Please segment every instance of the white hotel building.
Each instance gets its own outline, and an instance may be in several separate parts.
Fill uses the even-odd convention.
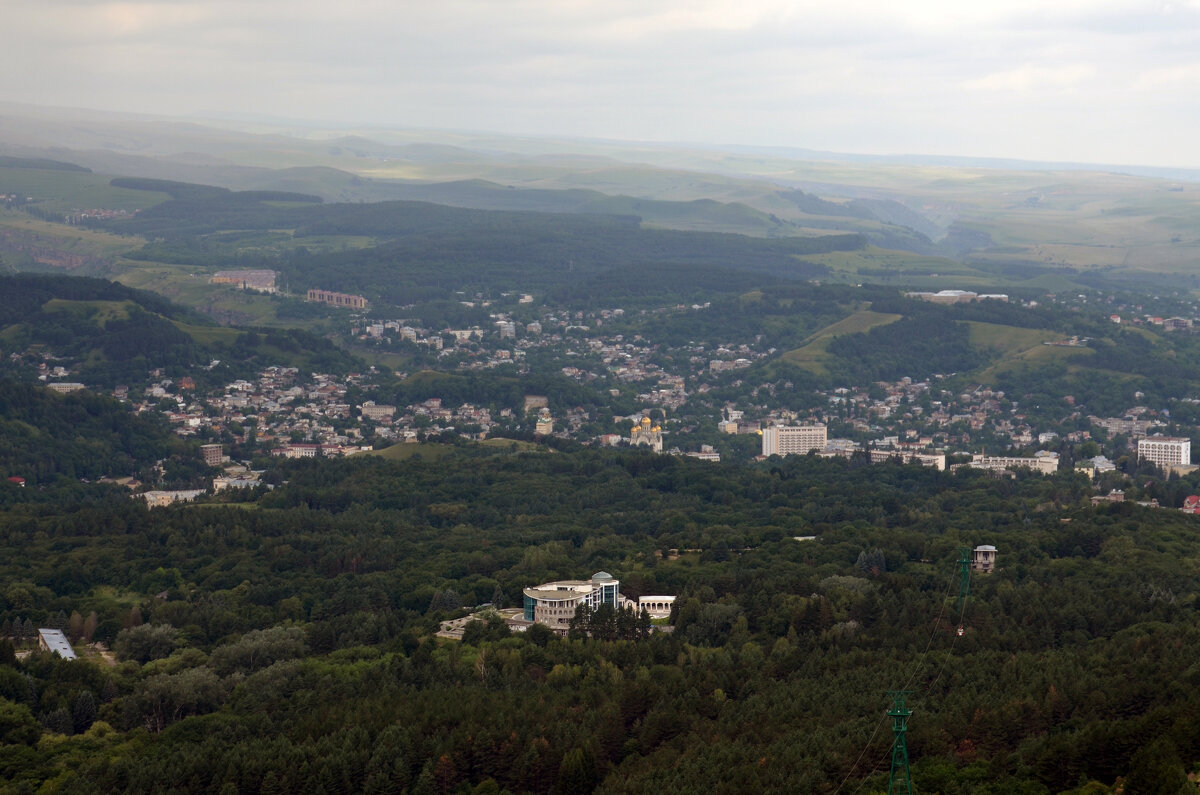
[[[1153,436],[1138,439],[1137,453],[1139,461],[1150,461],[1163,468],[1175,466],[1189,466],[1191,462],[1191,439],[1178,437]]]
[[[803,426],[768,426],[762,430],[762,456],[800,454],[823,449],[827,443],[827,430],[825,424],[818,424]]]

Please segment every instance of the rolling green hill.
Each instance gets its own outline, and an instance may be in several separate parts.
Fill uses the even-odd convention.
[[[860,249],[865,239],[850,233],[767,239],[722,233],[647,228],[634,216],[469,210],[420,202],[321,205],[277,202],[255,193],[213,193],[191,188],[186,195],[145,210],[133,218],[103,222],[106,229],[123,234],[136,234],[154,241],[125,258],[206,268],[260,266],[280,269],[296,290],[315,287],[365,294],[370,300],[401,305],[434,298],[452,298],[456,289],[563,291],[563,297],[578,302],[612,299],[606,288],[627,284],[622,272],[633,268],[641,277],[643,300],[663,300],[661,296],[690,297],[714,289],[735,292],[750,288],[747,279],[805,279],[828,274],[827,267],[804,260],[805,256]],[[376,242],[329,252],[323,243],[342,237]],[[311,252],[304,243],[311,239],[317,243]]]

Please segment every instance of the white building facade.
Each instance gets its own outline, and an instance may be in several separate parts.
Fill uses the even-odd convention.
[[[1150,461],[1161,467],[1182,466],[1187,466],[1191,464],[1191,439],[1178,437],[1152,436],[1143,438],[1138,440],[1137,454],[1140,461]]]
[[[776,455],[805,454],[811,451],[824,449],[827,442],[827,430],[825,424],[797,426],[768,426],[762,430],[762,456]]]
[[[983,454],[973,454],[970,462],[964,465],[972,468],[996,471],[1003,471],[1015,468],[1027,468],[1045,475],[1053,474],[1058,470],[1060,462],[1058,454],[1046,451],[1040,451],[1033,457],[997,456],[990,456]]]
[[[594,609],[606,603],[616,609],[621,607],[620,582],[610,574],[601,570],[587,580],[555,581],[524,589],[524,619],[547,626],[558,631],[565,632],[579,605],[587,605]]]

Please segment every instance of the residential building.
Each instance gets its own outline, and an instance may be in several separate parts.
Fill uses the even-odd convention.
[[[318,289],[309,289],[307,293],[307,300],[311,302],[319,302],[341,308],[363,309],[367,308],[367,301],[363,296],[345,294]]]
[[[220,444],[205,444],[200,446],[201,456],[206,466],[213,467],[221,465],[223,457],[223,446]]]
[[[718,462],[721,460],[720,453],[716,452],[712,445],[701,445],[700,451],[696,452],[690,452],[684,453],[685,456],[707,461]]]
[[[149,507],[162,507],[177,502],[189,502],[204,494],[205,490],[178,490],[170,491],[160,490],[148,491],[137,495],[144,499]]]
[[[794,426],[773,425],[762,429],[762,456],[800,454],[823,449],[827,443],[827,430],[825,425],[819,423],[814,425]]]
[[[1058,454],[1040,450],[1034,457],[994,456],[990,456],[983,454],[973,454],[972,461],[964,465],[974,468],[995,471],[1003,471],[1013,468],[1024,467],[1043,474],[1052,474],[1058,470],[1059,464],[1059,458]]]
[[[397,406],[384,404],[377,404],[372,401],[367,401],[359,407],[360,413],[363,418],[375,421],[386,420],[390,421],[395,413]]]
[[[872,464],[879,464],[897,457],[904,464],[915,463],[934,468],[940,471],[944,471],[946,467],[946,457],[944,452],[924,452],[908,450],[869,449],[868,454]]]
[[[232,284],[244,290],[252,290],[270,293],[276,293],[275,279],[277,273],[273,270],[231,270],[217,272],[209,281],[215,284]]]
[[[1191,464],[1191,440],[1183,437],[1168,437],[1155,435],[1138,440],[1137,454],[1139,461],[1149,461],[1163,468],[1175,466],[1187,466]]]
[[[980,545],[973,550],[971,564],[971,570],[985,574],[995,571],[997,550],[995,546],[989,545]]]

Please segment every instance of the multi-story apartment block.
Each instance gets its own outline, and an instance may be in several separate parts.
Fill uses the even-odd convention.
[[[307,293],[307,300],[311,302],[318,302],[341,308],[362,309],[367,308],[367,301],[363,296],[345,294],[318,289],[309,289]]]
[[[1042,474],[1053,474],[1058,470],[1060,462],[1058,454],[1047,451],[1040,451],[1032,457],[998,456],[991,456],[984,454],[973,454],[970,463],[955,466],[967,466],[972,468],[996,471],[1004,471],[1015,468],[1027,468]]]
[[[390,421],[396,410],[395,405],[381,404],[377,404],[372,401],[367,401],[359,407],[361,416],[367,419],[377,422],[383,420]]]
[[[803,454],[822,449],[827,445],[827,430],[825,424],[798,426],[768,426],[762,430],[762,456],[778,455]]]
[[[1137,454],[1140,461],[1150,461],[1163,468],[1174,466],[1187,466],[1191,464],[1191,439],[1178,437],[1152,436],[1138,440]]]
[[[202,458],[206,466],[213,467],[221,465],[223,457],[223,446],[220,444],[205,444],[200,446],[200,450]]]

